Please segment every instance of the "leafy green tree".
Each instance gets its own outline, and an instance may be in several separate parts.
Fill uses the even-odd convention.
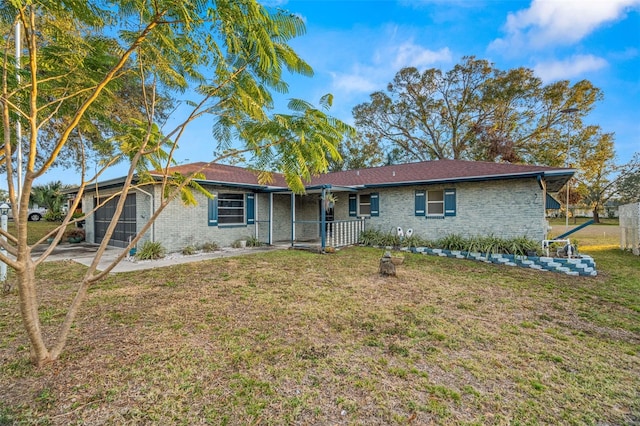
[[[189,175],[165,175],[159,182],[149,180],[145,169],[167,170],[185,128],[195,119],[209,116],[219,145],[210,147],[217,154],[211,162],[250,154],[256,165],[271,165],[275,171],[282,171],[293,190],[301,191],[303,179],[327,169],[329,156],[337,159],[339,142],[350,135],[351,127],[325,114],[331,103],[331,95],[321,99],[320,109],[298,99],[290,102],[291,114],[273,114],[273,93],[286,93],[288,87],[283,77],[286,72],[312,76],[312,69],[287,43],[304,32],[303,20],[287,11],[270,9],[253,0],[220,0],[209,2],[194,0],[162,0],[157,2],[44,0],[37,2],[16,0],[1,3],[0,26],[8,43],[13,41],[12,24],[19,22],[23,31],[23,53],[19,79],[15,78],[14,58],[6,53],[2,60],[0,107],[3,136],[2,157],[6,170],[9,198],[14,208],[15,234],[3,232],[0,244],[10,255],[0,255],[0,259],[15,270],[22,318],[30,342],[33,362],[38,365],[57,360],[64,348],[73,323],[90,285],[105,277],[146,232],[165,207],[177,197],[191,203],[190,191],[202,189],[192,180],[200,175],[197,171]],[[38,313],[38,289],[35,272],[61,238],[88,184],[99,178],[103,170],[122,160],[130,165],[113,217],[93,262],[81,280],[63,322],[46,342]],[[44,238],[54,237],[54,245],[36,257],[27,241],[27,195],[48,170],[66,160],[74,162],[81,170],[77,198],[59,227]],[[154,214],[113,264],[98,272],[96,268],[114,230],[128,191],[139,183],[161,185],[164,196]],[[167,100],[186,92],[197,94],[186,103],[192,110],[174,129],[163,129],[161,123]],[[17,118],[23,123],[26,170],[21,189],[13,181],[16,142],[10,129]],[[88,174],[87,162],[96,155],[103,167],[93,176]],[[112,114],[122,99],[131,95],[132,100],[121,113]],[[140,182],[133,181],[137,171]]]
[[[577,184],[577,191],[581,199],[581,203],[592,211],[593,218],[595,223],[600,223],[599,219],[599,215],[604,205],[615,193],[615,181],[612,176],[616,169],[614,161],[614,152],[613,135],[596,133],[593,137],[594,143],[581,145],[581,151],[578,160],[581,166],[576,176]]]
[[[332,156],[329,166],[329,170],[333,172],[338,171],[359,169],[380,166],[385,164],[385,155],[376,141],[366,141],[358,135],[354,135],[354,137],[347,139],[341,143],[338,149],[340,155],[337,159]]]
[[[404,162],[446,158],[534,163],[560,166],[566,160],[567,128],[578,129],[582,127],[581,119],[588,114],[602,97],[600,90],[587,81],[581,81],[571,86],[567,80],[546,85],[528,68],[518,68],[505,71],[495,68],[489,61],[466,57],[446,73],[436,68],[421,72],[414,67],[402,68],[385,90],[370,94],[370,101],[356,106],[353,113],[359,134],[367,141],[380,144],[385,151],[395,151],[394,157]],[[562,113],[570,108],[577,109],[573,114]],[[576,146],[583,142],[574,137],[572,143]]]
[[[55,143],[74,118],[77,110],[85,100],[82,90],[88,91],[100,83],[101,77],[117,63],[120,48],[117,41],[92,32],[97,29],[93,26],[94,20],[87,22],[58,21],[57,16],[38,13],[40,31],[37,35],[38,81],[37,102],[40,115],[49,119],[42,120],[37,137],[38,153],[34,161],[39,168],[46,159],[41,153],[54,150]],[[68,141],[62,148],[54,163],[57,167],[72,168],[82,168],[83,158],[88,156],[105,161],[114,154],[111,140],[124,137],[135,122],[145,120],[148,112],[146,106],[153,102],[154,119],[163,123],[169,111],[173,109],[173,101],[168,92],[155,88],[147,81],[145,90],[141,90],[141,75],[127,63],[115,78],[108,83],[101,95],[92,103],[68,137]],[[8,94],[21,111],[27,110],[31,98],[11,91],[17,88],[16,76],[12,73],[7,76]],[[26,68],[18,71],[22,80],[29,79],[29,72]],[[6,22],[1,25],[7,35],[11,33],[13,27]],[[66,69],[77,69],[83,72],[65,73],[62,79],[59,72]],[[0,167],[4,171],[4,155],[0,153]],[[29,127],[23,115],[22,124],[23,128]],[[8,63],[16,59],[8,55]],[[24,149],[28,149],[27,143],[23,142]],[[11,123],[19,117],[13,116]],[[71,93],[71,86],[77,92]],[[0,128],[4,128],[4,123],[0,123]]]
[[[63,191],[67,187],[60,181],[54,181],[43,185],[34,185],[31,194],[31,202],[36,204],[41,207],[47,208],[51,212],[56,213],[61,212],[65,201],[66,197]]]
[[[638,195],[638,188],[633,186],[640,173],[640,159],[637,153],[629,163],[621,165],[614,164],[613,145],[613,135],[596,133],[593,137],[595,143],[588,145],[584,145],[578,160],[581,166],[576,176],[577,184],[576,190],[580,197],[580,202],[587,208],[591,209],[595,223],[599,223],[599,215],[608,201],[617,197],[625,201],[631,200]]]

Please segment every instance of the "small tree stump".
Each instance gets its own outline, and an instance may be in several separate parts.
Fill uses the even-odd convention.
[[[380,260],[379,267],[379,274],[383,276],[396,276],[396,265],[392,261],[390,252],[385,252]]]

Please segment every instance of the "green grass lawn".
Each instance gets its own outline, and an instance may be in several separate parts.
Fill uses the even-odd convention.
[[[42,220],[35,222],[28,222],[28,244],[34,244],[47,234],[49,232],[61,224],[54,222],[49,222]],[[8,222],[7,230],[12,234],[15,235],[16,231],[15,223],[12,220]],[[73,225],[68,226],[72,227]]]
[[[277,251],[112,276],[92,289],[80,315],[62,359],[54,365],[35,370],[29,363],[27,342],[19,322],[17,295],[0,296],[0,424],[260,424],[455,424],[632,424],[640,421],[640,258],[618,250],[593,246],[600,276],[591,279],[431,256],[407,255],[395,278],[382,278],[376,273],[382,249],[350,248],[329,256],[297,251]],[[59,324],[83,268],[72,262],[46,263],[40,272],[41,316],[46,332]]]

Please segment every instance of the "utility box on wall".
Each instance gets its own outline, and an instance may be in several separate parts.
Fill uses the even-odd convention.
[[[619,225],[621,230],[620,235],[620,247],[624,250],[631,250],[636,255],[640,255],[640,203],[634,203],[630,204],[619,206]]]

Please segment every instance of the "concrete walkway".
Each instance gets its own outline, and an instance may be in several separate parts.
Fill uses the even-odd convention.
[[[115,273],[135,271],[171,266],[180,264],[227,257],[246,255],[286,248],[281,246],[267,246],[241,249],[229,248],[224,248],[218,251],[207,253],[203,252],[192,255],[183,255],[179,253],[172,253],[165,256],[164,258],[156,260],[137,260],[132,257],[126,257],[110,271]],[[89,267],[93,260],[98,249],[98,245],[85,243],[74,244],[62,243],[55,248],[52,254],[48,257],[46,261],[52,261],[71,260]],[[103,271],[116,259],[123,249],[108,247],[102,257],[97,269]],[[34,250],[34,254],[36,257],[38,252],[42,252],[47,247],[43,246],[44,247]]]

